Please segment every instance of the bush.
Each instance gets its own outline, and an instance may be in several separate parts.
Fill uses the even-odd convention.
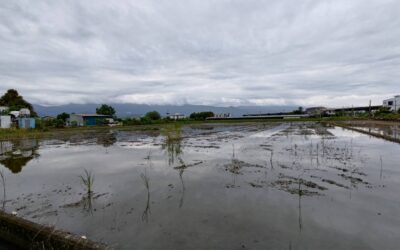
[[[151,120],[160,120],[161,118],[161,114],[160,116],[159,112],[155,111],[153,111],[146,113],[146,114],[144,118]]]
[[[190,115],[190,119],[199,120],[206,120],[206,118],[211,117],[215,116],[214,115],[214,113],[210,111],[208,112],[195,112]]]
[[[388,115],[392,113],[390,109],[390,108],[385,107],[381,107],[378,111],[376,111],[374,115],[375,117],[379,117]]]
[[[56,119],[54,122],[54,126],[57,128],[63,128],[65,127],[65,123],[64,120],[60,119]]]
[[[64,112],[62,113],[58,115],[57,114],[57,119],[62,120],[65,122],[66,122],[69,117],[70,119],[70,115],[67,113]]]
[[[151,124],[152,124],[152,119],[151,119],[146,115],[145,117],[141,117],[140,120],[140,124],[146,125]]]

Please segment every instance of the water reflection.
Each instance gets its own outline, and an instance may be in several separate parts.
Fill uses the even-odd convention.
[[[109,147],[113,145],[117,142],[117,138],[115,133],[111,131],[108,133],[97,137],[97,144],[101,145],[105,147]]]
[[[350,122],[347,124],[357,129],[359,129],[365,131],[369,133],[376,134],[387,137],[392,138],[396,140],[400,140],[400,125],[396,123],[388,123],[372,122],[367,121],[363,122]]]
[[[2,210],[5,210],[6,200],[7,200],[6,195],[6,178],[4,173],[1,169],[0,172],[0,180],[2,184],[3,196],[2,206]]]
[[[28,162],[41,156],[37,153],[39,146],[38,140],[32,139],[26,140],[8,141],[4,141],[0,142],[0,163],[7,168],[14,174],[21,172],[22,168],[26,166]]]
[[[147,199],[145,208],[142,214],[142,221],[144,221],[147,223],[148,223],[149,215],[151,214],[150,205],[150,180],[148,176],[147,175],[147,171],[145,170],[144,174],[141,174],[141,178],[142,178],[144,184],[147,191]]]
[[[183,160],[183,159],[179,157],[179,160],[181,164],[182,165],[176,168],[174,168],[179,170],[179,176],[181,183],[182,188],[181,192],[181,196],[179,204],[179,208],[181,208],[183,207],[185,191],[185,186],[184,182],[183,177],[184,172],[187,167],[187,166]]]
[[[99,239],[123,249],[149,249],[210,248],[210,244],[202,239],[219,235],[221,244],[212,243],[211,248],[236,249],[244,246],[248,249],[285,249],[289,248],[324,249],[329,245],[339,249],[363,249],[353,242],[369,242],[370,234],[377,230],[379,243],[384,244],[387,239],[377,228],[396,228],[398,221],[385,219],[398,215],[398,207],[383,206],[386,200],[397,202],[398,189],[389,176],[389,171],[393,171],[393,177],[399,177],[394,167],[397,156],[391,144],[373,140],[373,147],[368,147],[369,137],[329,136],[325,128],[316,127],[295,125],[274,135],[268,131],[257,137],[249,137],[259,130],[254,127],[248,127],[224,128],[222,132],[206,131],[195,131],[195,136],[185,127],[183,140],[178,130],[167,131],[162,136],[123,132],[113,133],[86,139],[87,144],[74,145],[69,138],[64,146],[44,147],[55,141],[41,142],[41,161],[35,164],[35,169],[24,169],[27,175],[13,176],[7,182],[7,208],[14,210],[24,217],[46,223],[56,218],[60,221],[60,228],[74,232],[86,232],[95,239]],[[82,166],[96,167],[101,185],[96,186],[96,191],[102,192],[102,199],[97,200],[100,194],[82,194],[76,179],[76,170]],[[359,230],[359,221],[366,218],[371,221],[365,236],[355,239],[342,228],[343,222],[354,230]],[[99,152],[99,145],[111,145],[118,138],[118,145],[135,145],[130,148],[113,147],[108,156]],[[348,189],[359,197],[348,203]],[[46,170],[58,159],[57,172]],[[321,241],[325,235],[332,235],[330,242]],[[358,185],[359,189],[352,189],[346,183]],[[330,223],[329,216],[336,219],[338,223]],[[53,206],[43,210],[44,204]],[[141,223],[132,223],[131,217]],[[161,151],[160,140],[164,143]],[[28,175],[34,177],[26,181]],[[154,232],[158,238],[154,242]],[[65,205],[66,201],[75,203]],[[124,218],[125,212],[130,218]],[[386,157],[393,154],[393,159]]]

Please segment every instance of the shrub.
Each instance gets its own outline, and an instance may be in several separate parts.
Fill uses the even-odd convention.
[[[206,120],[206,118],[211,117],[215,116],[214,115],[214,113],[210,111],[206,112],[195,112],[190,115],[190,119],[199,120]]]
[[[160,120],[161,118],[161,114],[160,116],[159,112],[155,111],[151,111],[151,112],[146,113],[145,118],[149,119],[150,120]]]

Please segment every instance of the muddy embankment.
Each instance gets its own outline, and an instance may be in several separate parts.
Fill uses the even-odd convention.
[[[0,211],[0,239],[7,242],[16,247],[23,249],[83,249],[110,250],[111,248],[105,245],[91,241],[87,239],[58,230],[52,227],[37,224],[7,213]]]

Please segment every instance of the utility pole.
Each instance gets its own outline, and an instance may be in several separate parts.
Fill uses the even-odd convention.
[[[371,117],[371,99],[369,102],[369,114]]]

